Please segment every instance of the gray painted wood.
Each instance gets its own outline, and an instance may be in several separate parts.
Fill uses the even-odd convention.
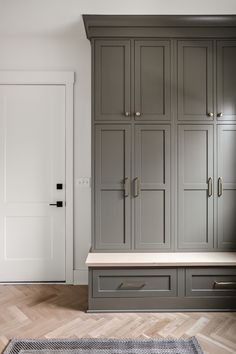
[[[153,269],[114,269],[93,269],[93,297],[130,297],[134,298],[139,297],[177,296],[177,268]]]
[[[140,181],[140,195],[134,198],[135,208],[135,249],[165,249],[170,248],[170,126],[166,125],[135,125],[135,171],[134,178],[138,177]]]
[[[189,41],[178,41],[178,87],[177,85],[178,93],[178,119],[181,120],[193,121],[200,120],[213,120],[213,116],[209,116],[210,113],[214,114],[213,103],[213,42],[204,40],[191,40]]]
[[[117,120],[126,121],[131,118],[125,116],[125,112],[130,112],[130,40],[124,40],[110,41],[108,40],[96,40],[95,45],[95,120]]]
[[[235,66],[236,58],[236,41],[229,41],[223,40],[221,41],[217,41],[217,116],[222,112],[223,116],[218,118],[218,120],[236,120],[236,64]]]
[[[222,177],[223,187],[222,195],[217,197],[218,213],[218,247],[225,249],[236,249],[236,176],[236,125],[218,125],[218,174],[217,178]]]
[[[198,249],[213,249],[213,195],[208,197],[208,181],[209,177],[213,177],[213,126],[207,125],[180,125],[178,128],[178,248],[191,250]]]
[[[144,37],[148,38],[155,37],[194,37],[196,38],[203,37],[207,38],[212,37],[235,37],[236,17],[235,15],[162,15],[83,15],[86,32],[88,38],[105,37],[109,38],[114,37]]]
[[[236,310],[236,294],[234,289],[212,289],[214,282],[234,282],[236,278],[236,267],[200,267],[152,268],[121,268],[89,268],[89,311],[93,312],[106,311],[169,311],[205,310],[210,311],[223,310],[227,311]],[[127,282],[134,283],[140,281],[148,287],[137,290],[120,290],[121,284]],[[160,281],[160,276],[164,276],[164,281]],[[165,281],[169,275],[170,282]]]
[[[135,112],[140,112],[142,116],[134,118],[137,120],[170,120],[170,107],[171,109],[170,100],[170,41],[160,41],[154,40],[152,41],[145,40],[141,41],[135,41]]]
[[[186,268],[186,296],[212,296],[216,297],[221,296],[236,296],[236,272],[235,268],[206,268],[199,267],[195,268]],[[217,288],[216,282],[222,284],[222,289]],[[232,288],[228,287],[232,285],[228,283],[233,283]]]
[[[131,216],[130,195],[125,198],[124,187],[124,181],[127,177],[130,181],[131,173],[131,137],[130,126],[126,125],[98,125],[95,129],[95,192],[95,249],[117,249],[115,250],[129,249],[131,240],[131,225],[130,220]]]

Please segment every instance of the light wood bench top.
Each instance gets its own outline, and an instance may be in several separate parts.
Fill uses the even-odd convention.
[[[236,266],[236,252],[196,252],[192,253],[186,252],[187,253],[179,252],[174,252],[170,253],[89,253],[86,260],[86,265],[90,267],[138,267],[167,266]]]

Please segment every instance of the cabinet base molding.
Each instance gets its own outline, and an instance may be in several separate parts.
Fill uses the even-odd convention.
[[[236,311],[236,266],[232,267],[208,267],[199,266],[195,267],[89,267],[89,306],[88,311],[93,312],[106,311],[110,312],[117,311],[222,311]]]

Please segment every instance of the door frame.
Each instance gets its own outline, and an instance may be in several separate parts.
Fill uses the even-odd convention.
[[[65,213],[65,270],[66,278],[65,282],[69,284],[73,284],[73,93],[75,78],[74,72],[70,71],[0,71],[0,85],[59,85],[64,86],[65,90],[65,156],[66,160],[65,167],[65,172],[66,188],[65,193],[66,199],[65,206],[66,204]]]

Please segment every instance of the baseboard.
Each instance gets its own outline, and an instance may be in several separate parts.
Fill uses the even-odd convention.
[[[87,268],[81,269],[83,268],[74,270],[74,285],[87,285],[88,283],[88,270]]]

